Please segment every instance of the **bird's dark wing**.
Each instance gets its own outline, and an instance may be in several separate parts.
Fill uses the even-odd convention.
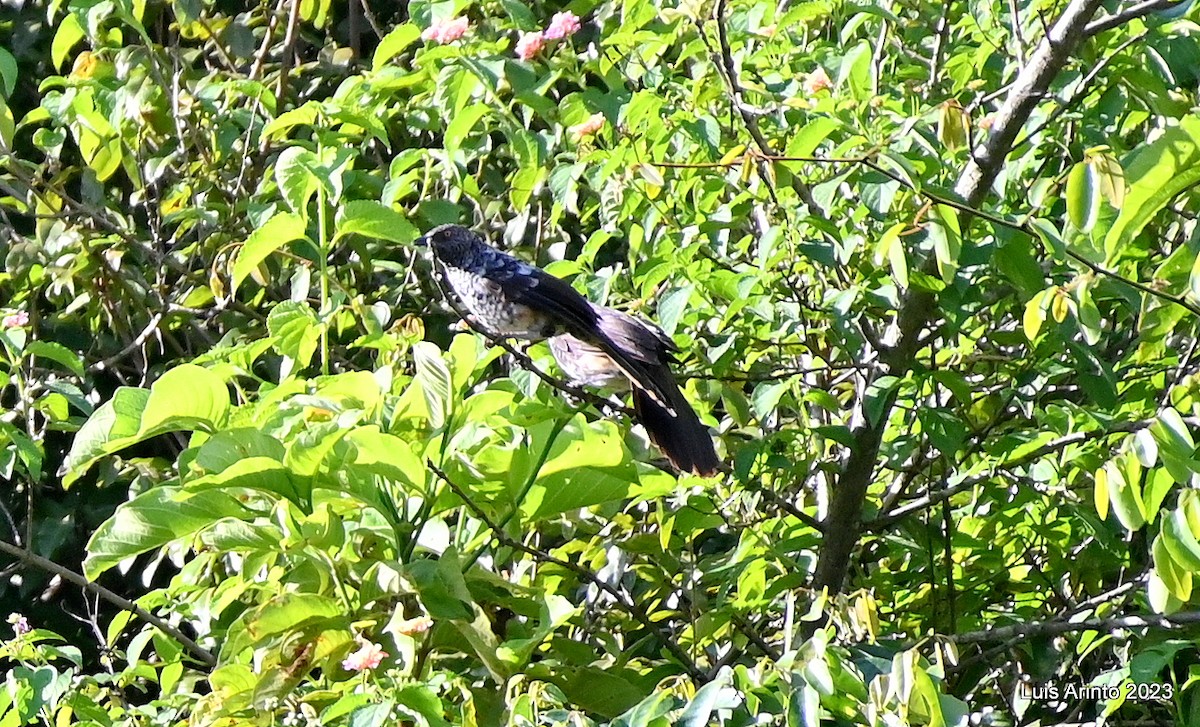
[[[489,249],[481,266],[484,277],[499,285],[506,299],[551,318],[555,326],[595,345],[608,354],[634,385],[646,391],[647,395],[668,411],[674,413],[671,386],[665,386],[655,370],[670,359],[665,343],[666,337],[652,331],[632,316],[593,305],[565,281],[497,250]]]
[[[489,271],[488,277],[500,285],[504,295],[511,302],[526,306],[553,318],[561,328],[572,333],[585,332],[584,338],[593,337],[587,333],[595,331],[597,315],[590,303],[567,282],[532,266],[513,260],[518,264],[499,271]]]
[[[676,344],[666,333],[652,323],[610,308],[595,306],[597,313],[599,330],[622,349],[633,352],[636,359],[649,363],[666,363],[673,360],[672,353],[678,351]]]

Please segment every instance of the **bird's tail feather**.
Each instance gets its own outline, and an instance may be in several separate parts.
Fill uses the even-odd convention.
[[[664,359],[670,359],[670,352],[666,345],[674,346],[662,332],[648,327],[632,317],[606,309],[599,309],[595,330],[601,335],[590,337],[613,361],[632,383],[634,388],[642,391],[669,414],[675,414],[677,401],[684,402],[672,377],[662,375],[665,366]]]
[[[710,434],[672,380],[670,384],[674,394],[674,415],[650,396],[645,389],[635,388],[633,392],[634,407],[638,418],[645,428],[651,440],[665,455],[678,470],[709,477],[718,471],[719,463]]]

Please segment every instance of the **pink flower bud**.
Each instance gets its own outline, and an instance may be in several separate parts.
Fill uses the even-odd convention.
[[[434,21],[422,34],[422,39],[426,41],[433,41],[439,43],[449,43],[459,39],[469,30],[469,20],[464,17],[455,17],[444,21]]]
[[[5,316],[0,324],[3,328],[7,329],[27,326],[29,323],[29,314],[25,311],[19,311]]]
[[[593,135],[604,127],[605,123],[605,119],[604,115],[597,112],[584,121],[568,128],[568,132],[577,140]]]
[[[572,35],[579,31],[581,27],[580,19],[570,11],[566,11],[555,14],[544,33],[545,40],[552,40],[564,38]]]
[[[827,90],[832,88],[833,84],[829,76],[823,68],[819,67],[816,70],[805,75],[803,86],[805,93],[811,96],[822,90]]]
[[[359,672],[378,667],[382,660],[388,656],[379,645],[359,637],[360,648],[343,660],[342,665],[345,670]]]
[[[541,30],[529,33],[524,33],[518,41],[515,47],[515,54],[522,60],[528,61],[532,58],[541,50],[545,43],[545,37]]]

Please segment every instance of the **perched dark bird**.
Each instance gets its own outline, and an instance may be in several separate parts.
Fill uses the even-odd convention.
[[[649,396],[641,386],[630,386],[633,382],[604,350],[567,332],[550,338],[548,344],[561,369],[576,384],[618,391],[633,389],[634,411],[650,437],[678,470],[708,476],[717,472],[719,463],[710,434],[679,389],[669,366],[678,347],[660,328],[625,313],[610,308],[592,305],[599,330],[622,349],[633,353],[653,378],[656,388],[667,392],[667,407]]]
[[[536,341],[549,338],[551,349],[566,375],[580,384],[616,390],[632,388],[636,413],[651,438],[679,470],[706,475],[715,473],[719,465],[710,435],[680,391],[669,368],[676,346],[662,331],[620,311],[593,305],[564,281],[488,245],[481,236],[459,225],[443,225],[432,230],[416,242],[431,246],[437,259],[444,265],[447,282],[478,325],[495,334]]]
[[[478,324],[496,335],[536,341],[566,333],[591,344],[610,357],[616,367],[646,396],[674,415],[678,391],[671,380],[662,377],[661,366],[652,355],[637,349],[636,342],[612,337],[613,332],[602,327],[596,309],[565,281],[490,246],[476,233],[459,225],[442,225],[432,230],[416,242],[420,245],[428,244],[445,268],[447,282]]]

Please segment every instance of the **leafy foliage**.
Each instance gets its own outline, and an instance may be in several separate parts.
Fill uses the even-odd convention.
[[[581,2],[566,8],[516,0],[386,3],[297,0],[248,8],[189,0],[66,0],[8,8],[0,57],[1,364],[8,374],[0,430],[4,551],[23,575],[0,588],[13,617],[0,724],[495,724],[855,724],[1196,723],[1200,718],[1196,576],[1200,571],[1198,315],[1200,311],[1198,40],[1189,2],[1168,11],[1106,3],[965,3]],[[655,465],[655,451],[617,408],[563,397],[544,345],[512,354],[452,325],[432,268],[411,243],[433,224],[471,223],[603,303],[652,316],[683,350],[680,380],[730,468],[722,478],[677,477]]]

